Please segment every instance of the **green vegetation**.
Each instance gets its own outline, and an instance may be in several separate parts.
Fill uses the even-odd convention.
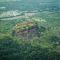
[[[37,15],[35,15],[27,19],[28,18],[23,18],[15,20],[0,20],[0,60],[60,60],[60,13],[58,12],[50,12],[47,11],[43,12],[38,12]],[[23,40],[19,38],[15,37],[17,36],[13,36],[11,35],[12,31],[13,27],[14,29],[14,25],[15,27],[17,23],[22,23],[24,21],[29,20],[29,19],[33,21],[34,19],[36,23],[37,20],[38,22],[39,30],[38,31],[40,32],[40,36],[38,37],[34,37],[33,39],[29,40]]]

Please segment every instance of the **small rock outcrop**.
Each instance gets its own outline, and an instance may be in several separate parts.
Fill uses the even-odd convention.
[[[38,32],[39,34],[38,30],[38,26],[36,22],[32,21],[26,21],[28,22],[18,23],[17,23],[12,32],[12,35],[16,36],[25,40],[28,40],[33,38],[34,37],[38,37]]]

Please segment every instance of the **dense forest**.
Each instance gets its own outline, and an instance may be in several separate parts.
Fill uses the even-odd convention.
[[[57,0],[35,0],[37,1],[33,0],[16,0],[18,1],[14,0],[1,0],[0,3],[0,60],[60,60],[60,3],[59,5],[60,1],[59,0],[55,1]],[[12,34],[13,30],[18,23],[19,23],[19,24],[27,21],[35,21],[35,23],[36,23],[38,27],[37,29],[39,36],[34,37],[31,39],[23,39],[19,37],[18,38],[15,34],[14,37]],[[33,31],[33,33],[31,35],[35,33]],[[25,28],[24,26],[23,29]],[[29,28],[31,28],[30,26]],[[28,30],[28,27],[27,28]]]

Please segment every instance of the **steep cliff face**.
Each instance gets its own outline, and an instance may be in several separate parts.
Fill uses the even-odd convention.
[[[38,27],[36,23],[34,22],[25,22],[23,23],[22,23],[18,24],[20,23],[17,24],[12,32],[12,35],[14,35],[25,40],[28,40],[33,38],[34,37],[38,37]]]

